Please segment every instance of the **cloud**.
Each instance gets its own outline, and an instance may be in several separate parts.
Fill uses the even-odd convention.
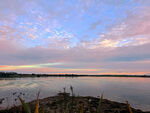
[[[101,40],[100,45],[103,47],[118,47],[119,41],[115,41],[106,39],[102,41]]]
[[[97,21],[90,26],[90,30],[93,30],[97,28],[97,26],[101,24],[102,23],[100,19],[99,21]]]
[[[149,38],[150,36],[150,31],[149,33],[150,25],[150,21],[149,23],[150,15],[149,13],[150,9],[149,7],[142,7],[142,11],[141,9],[138,13],[135,13],[131,12],[131,11],[127,13],[127,17],[119,23],[115,24],[107,29],[107,32],[103,33],[104,34],[100,33],[99,36],[99,37],[91,41],[89,41],[83,42],[83,45],[86,46],[90,45],[91,48],[97,48],[101,46],[104,47],[110,47],[110,48],[114,47],[131,46],[135,46],[145,44],[150,42]]]
[[[111,0],[105,1],[83,0],[72,3],[63,1],[53,2],[55,3],[49,2],[29,0],[26,4],[25,1],[12,0],[11,2],[7,0],[6,1],[2,0],[0,4],[0,70],[14,70],[20,72],[26,72],[61,73],[98,73],[96,74],[105,73],[148,73],[150,65],[150,56],[149,52],[150,46],[150,38],[149,40],[150,32],[149,33],[150,25],[150,13],[149,15],[150,8],[145,5],[147,2],[138,1],[140,2],[132,1],[132,5],[136,3],[131,10],[123,9],[125,13],[126,17],[118,20],[117,17],[114,23],[110,23],[105,18],[113,18],[114,14],[107,14],[101,17],[103,19],[99,19],[98,9],[106,8],[106,5],[116,7],[126,6],[126,3],[131,3],[119,0],[115,1]],[[103,33],[100,31],[98,26],[102,24],[105,29]],[[80,38],[85,34],[90,37],[94,37],[89,40],[88,41],[87,37]],[[136,7],[137,3],[142,3],[142,6],[137,6]],[[92,19],[96,18],[94,21],[90,18],[86,18],[93,16]],[[88,28],[93,29],[89,32],[86,32],[90,29]],[[97,35],[98,31],[99,29],[100,33]],[[60,65],[54,65],[58,63]]]
[[[63,69],[63,73],[84,73],[88,72],[95,73],[109,73],[113,72],[120,73],[125,72],[123,73],[134,72],[148,72],[150,64],[145,61],[146,60],[150,60],[149,48],[150,48],[149,44],[143,45],[134,46],[120,47],[113,49],[105,49],[105,51],[101,48],[89,49],[81,47],[76,47],[68,49],[56,49],[39,47],[29,48],[20,48],[9,42],[5,42],[9,45],[5,45],[3,40],[3,47],[1,43],[1,50],[5,50],[0,54],[0,63],[2,67],[1,69],[5,69],[10,68],[10,70],[16,70],[20,72],[22,70],[29,72],[33,72],[30,70],[38,70],[38,72],[40,72],[39,70],[44,70],[48,72],[51,72],[50,70],[56,70],[52,72],[62,72]],[[63,63],[59,65],[43,65],[48,63],[52,64],[59,63]],[[6,52],[4,47],[8,47]],[[9,66],[7,67],[4,66]],[[34,68],[36,67],[37,69]]]
[[[141,38],[136,40],[140,41],[143,38],[144,41],[147,37],[147,41],[150,34],[148,30],[150,26],[150,21],[149,23],[150,15],[149,13],[148,13],[150,9],[148,7],[146,8],[145,8],[137,14],[137,13],[135,14],[130,12],[127,16],[127,18],[119,24],[114,26],[112,26],[108,32],[108,33],[105,34],[105,38],[116,39],[128,39],[126,38],[133,39],[139,37]]]
[[[52,66],[59,65],[62,63],[45,63],[47,64],[42,64],[30,65],[26,65],[12,66],[14,65],[10,66],[6,66],[8,65],[2,66],[0,66],[1,67],[0,70],[1,71],[13,70],[22,69],[28,69],[33,68],[31,69],[35,68],[39,68],[43,67],[41,68],[49,66],[51,67]]]

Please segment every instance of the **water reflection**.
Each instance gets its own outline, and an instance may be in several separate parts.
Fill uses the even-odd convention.
[[[32,78],[2,79],[0,81],[0,99],[5,98],[5,99],[1,105],[0,103],[0,107],[8,107],[14,104],[18,104],[20,103],[16,100],[15,102],[16,97],[20,94],[21,91],[22,95],[22,99],[23,97],[27,102],[32,100],[36,98],[36,94],[39,90],[41,91],[40,98],[48,97],[49,96],[54,95],[60,91],[65,87],[68,88],[65,90],[69,91],[69,87],[73,85],[75,93],[76,95],[80,95],[87,96],[85,95],[92,96],[99,96],[102,92],[104,93],[104,97],[113,100],[123,102],[127,99],[131,104],[131,105],[144,110],[150,110],[150,83],[150,79],[148,78],[135,78],[115,77],[82,77],[74,78],[54,77],[42,77],[40,78]],[[16,92],[15,96],[12,94]]]

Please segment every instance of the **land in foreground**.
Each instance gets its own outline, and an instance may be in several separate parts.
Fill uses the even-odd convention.
[[[128,104],[124,103],[120,103],[112,101],[105,99],[102,98],[102,96],[99,98],[88,96],[84,97],[82,96],[78,96],[70,95],[71,94],[67,93],[62,92],[64,93],[59,93],[55,96],[50,97],[42,99],[39,100],[39,112],[42,113],[131,113],[129,108]],[[0,113],[26,113],[21,105],[20,106],[16,106],[6,110],[1,110]],[[32,113],[33,113],[36,107],[37,103],[37,101],[33,101],[29,103],[28,102],[28,107],[29,106]],[[131,108],[133,113],[150,113],[150,112],[145,112],[137,109]]]

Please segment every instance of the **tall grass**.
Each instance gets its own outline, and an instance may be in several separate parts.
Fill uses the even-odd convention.
[[[103,97],[103,93],[100,98],[99,103],[97,110],[97,113],[101,113],[102,111],[102,105]]]
[[[37,97],[36,105],[35,112],[33,113],[39,113],[39,96],[40,92],[38,92]]]
[[[19,99],[25,112],[27,113],[31,113],[31,109],[29,107],[20,96]],[[40,92],[38,92],[37,96],[36,105],[34,113],[39,113],[39,96]]]
[[[67,95],[65,94],[66,92],[64,87],[64,95],[63,93],[64,97],[64,101],[63,99],[65,105],[63,105],[65,106],[60,108],[62,108],[62,112],[60,113],[74,113],[73,110],[73,104],[71,104],[71,106],[69,106],[70,104],[69,103],[66,98]],[[19,99],[22,105],[23,109],[25,112],[26,113],[31,113],[31,109],[29,107],[24,101],[23,99],[19,97]],[[97,112],[98,113],[102,113],[103,108],[102,110],[103,98],[103,93],[100,97],[99,104],[98,105],[96,113]],[[39,96],[40,92],[38,92],[37,96],[36,105],[34,113],[39,113],[39,106],[40,108],[39,103]],[[78,110],[76,111],[79,111],[75,113],[84,113],[84,106],[83,102]],[[129,101],[126,101],[127,107],[127,111],[129,111],[129,113],[133,113],[132,109],[129,103],[127,102]],[[73,89],[73,87],[70,87],[70,88],[72,92],[72,98],[74,96]],[[44,113],[44,109],[43,112],[41,113]],[[73,101],[74,101],[73,99],[72,103]],[[117,112],[119,113],[119,111]]]
[[[65,113],[69,113],[69,106],[68,108],[69,104],[66,105]]]
[[[127,100],[126,103],[129,111],[129,113],[133,113],[132,109],[129,103],[128,102]]]
[[[80,113],[84,113],[84,104],[81,105]]]
[[[22,100],[19,96],[19,99],[23,107],[25,112],[27,113],[31,113],[31,111],[29,107],[24,101],[25,100]]]

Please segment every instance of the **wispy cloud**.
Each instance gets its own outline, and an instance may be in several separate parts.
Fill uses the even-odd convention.
[[[41,64],[27,65],[10,65],[6,66],[8,65],[4,66],[0,66],[0,70],[2,71],[13,70],[21,69],[25,69],[32,68],[30,69],[37,68],[41,68],[49,66],[47,67],[49,67],[57,65],[61,65],[63,63],[47,63],[45,64]]]
[[[0,3],[0,70],[10,71],[27,72],[62,73],[98,73],[96,74],[105,73],[149,73],[150,63],[149,64],[150,56],[149,52],[150,46],[150,31],[149,33],[150,25],[150,7],[150,0],[128,0],[124,1],[120,0],[95,0],[83,0],[63,1],[65,0],[52,1],[32,0],[28,1],[12,0],[13,1],[5,0],[1,0]]]

